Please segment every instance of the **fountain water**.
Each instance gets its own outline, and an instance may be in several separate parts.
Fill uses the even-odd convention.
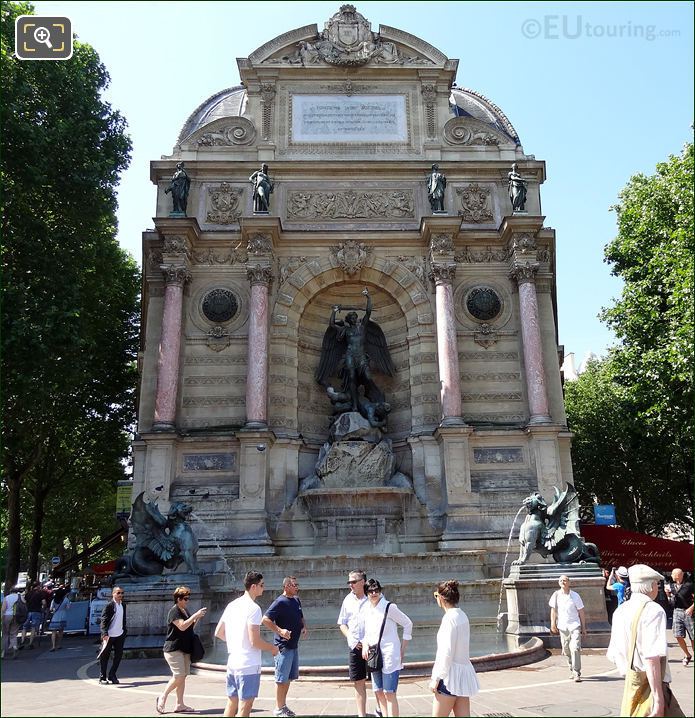
[[[517,519],[526,506],[522,505],[519,509],[513,520],[510,530],[507,543],[505,554],[500,582],[499,599],[497,613],[497,631],[499,634],[502,630],[502,623],[501,619],[502,617],[501,608],[502,598],[504,587],[503,583],[505,578],[507,561],[511,542]]]
[[[208,524],[194,512],[191,512],[190,517],[203,526],[209,537],[215,545],[220,556],[223,562],[224,568],[230,579],[233,585],[236,581],[236,577],[231,567],[227,558],[224,554],[216,534],[212,531]]]

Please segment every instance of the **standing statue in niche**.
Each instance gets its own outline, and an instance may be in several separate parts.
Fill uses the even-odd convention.
[[[527,193],[527,181],[523,179],[517,170],[517,164],[513,163],[510,171],[508,174],[508,179],[509,195],[512,205],[513,212],[524,212],[525,208]]]
[[[365,313],[360,321],[356,311],[349,311],[344,321],[336,320],[337,313],[346,309],[355,310],[355,307],[333,306],[328,328],[324,334],[319,365],[315,377],[318,383],[325,387],[336,411],[357,411],[374,426],[383,426],[390,407],[385,400],[385,395],[374,382],[370,366],[370,360],[378,370],[389,376],[393,376],[395,370],[383,332],[376,322],[371,321],[372,300],[367,287],[362,293],[366,298]],[[328,384],[328,379],[336,374],[341,376],[342,386],[339,392]],[[362,386],[363,395],[359,394]]]
[[[179,162],[176,166],[176,170],[173,175],[170,182],[170,186],[165,189],[165,194],[172,193],[173,207],[172,214],[186,215],[186,213],[189,191],[191,182],[184,168],[184,162]]]
[[[446,178],[444,174],[440,172],[438,164],[433,164],[429,175],[426,181],[427,185],[428,198],[433,212],[445,212],[444,203],[446,184]]]
[[[274,188],[274,184],[271,180],[268,174],[268,165],[264,163],[259,171],[255,171],[249,178],[249,182],[253,184],[253,209],[254,213],[265,213],[269,212],[270,196]]]
[[[540,493],[536,492],[524,499],[523,504],[529,511],[519,531],[520,557],[512,563],[521,566],[528,561],[532,552],[536,551],[544,557],[551,555],[557,563],[576,563],[580,562],[599,563],[599,553],[596,544],[586,542],[581,538],[579,530],[579,498],[573,485],[568,482],[566,490],[562,493],[554,486],[554,502],[549,506]]]

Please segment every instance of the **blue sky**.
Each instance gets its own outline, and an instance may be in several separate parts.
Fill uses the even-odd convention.
[[[557,270],[560,343],[579,360],[590,350],[600,354],[615,340],[596,316],[621,291],[603,260],[603,248],[615,234],[615,215],[608,210],[631,175],[640,172],[652,174],[657,163],[678,152],[691,135],[693,117],[693,5],[689,2],[398,2],[354,2],[376,32],[380,24],[394,26],[422,38],[459,62],[457,84],[481,92],[502,108],[519,133],[525,152],[547,162],[547,180],[541,191],[546,224],[557,230]],[[189,114],[211,94],[240,82],[235,61],[281,33],[308,24],[322,25],[342,4],[335,2],[169,2],[35,2],[36,14],[68,16],[79,38],[95,47],[113,79],[106,98],[126,117],[134,147],[132,165],[122,178],[119,194],[119,241],[140,262],[141,231],[152,225],[156,191],[149,181],[149,161],[171,153],[177,134]]]

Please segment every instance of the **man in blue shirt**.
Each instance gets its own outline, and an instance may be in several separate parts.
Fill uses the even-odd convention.
[[[617,568],[613,567],[607,581],[606,590],[615,592],[618,600],[618,605],[620,605],[629,598],[629,581],[628,570],[623,565]]]
[[[307,629],[305,624],[300,600],[297,596],[299,589],[299,584],[295,576],[288,576],[283,579],[283,593],[274,601],[266,612],[262,620],[264,626],[276,634],[274,641],[279,650],[275,660],[276,708],[272,715],[284,718],[290,718],[296,714],[287,707],[286,702],[290,681],[298,679],[298,670],[299,658],[298,645],[300,637],[306,637]]]

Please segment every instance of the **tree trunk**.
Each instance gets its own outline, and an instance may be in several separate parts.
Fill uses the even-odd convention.
[[[50,489],[47,485],[36,488],[34,492],[34,505],[32,535],[29,554],[29,573],[37,577],[39,574],[39,561],[42,544],[42,531],[45,514],[45,505]]]
[[[19,473],[7,477],[8,495],[7,557],[4,592],[6,596],[17,581],[20,565],[21,520],[20,511],[21,474]]]

